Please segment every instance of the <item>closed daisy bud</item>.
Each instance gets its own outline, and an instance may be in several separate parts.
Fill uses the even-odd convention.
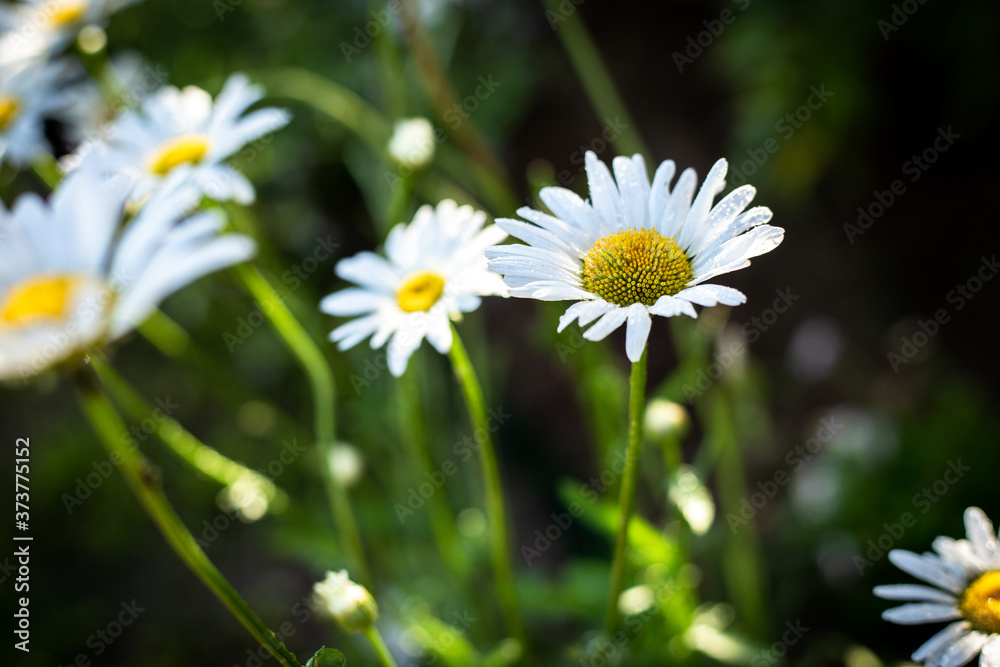
[[[348,632],[360,632],[374,624],[378,617],[377,604],[366,588],[350,580],[346,569],[339,572],[328,572],[324,580],[314,585],[313,600],[319,611],[335,620]]]
[[[365,461],[360,451],[352,445],[340,442],[336,444],[331,450],[328,457],[328,464],[333,475],[343,486],[348,487],[353,485],[360,480],[364,473],[365,467]]]
[[[388,152],[393,161],[402,167],[410,169],[420,169],[426,166],[432,161],[435,151],[435,143],[433,126],[425,117],[398,120],[395,124],[393,134],[388,145]]]
[[[669,400],[656,398],[649,402],[645,414],[644,431],[650,440],[655,441],[663,440],[668,438],[679,439],[684,437],[688,431],[690,424],[688,413],[684,407]]]

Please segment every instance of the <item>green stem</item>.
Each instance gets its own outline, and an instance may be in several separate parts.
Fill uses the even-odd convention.
[[[490,425],[481,386],[466,350],[452,324],[453,342],[449,355],[455,374],[462,391],[475,431],[484,478],[487,512],[491,530],[491,549],[497,593],[507,632],[525,646],[525,636],[514,587],[514,579],[509,555],[506,519],[500,474],[491,432],[496,427]]]
[[[651,157],[614,83],[612,78],[584,24],[579,11],[573,11],[555,27],[555,32],[561,41],[593,107],[602,116],[606,124],[612,122],[623,127],[623,131],[612,141],[620,154],[639,153]],[[543,0],[550,11],[563,16],[559,0]]]
[[[37,158],[31,165],[33,171],[39,178],[50,190],[54,190],[62,180],[62,173],[56,161],[51,155],[45,154]]]
[[[369,641],[376,652],[383,667],[397,667],[396,663],[376,626],[372,624],[362,632]]]
[[[252,610],[207,557],[171,506],[160,485],[153,467],[136,448],[122,444],[120,434],[127,430],[121,418],[106,396],[97,389],[87,376],[78,373],[75,377],[80,402],[87,419],[110,456],[121,461],[119,465],[132,491],[173,550],[246,628],[284,667],[301,667],[296,658]]]
[[[620,488],[619,509],[619,520],[612,566],[609,597],[605,621],[605,628],[608,635],[612,635],[618,625],[618,601],[623,585],[626,561],[628,530],[635,497],[638,463],[641,452],[643,416],[645,401],[647,350],[644,350],[640,360],[632,364],[630,380],[628,436],[625,467]]]
[[[346,489],[329,467],[329,455],[335,443],[335,411],[336,389],[332,372],[323,354],[285,304],[280,295],[258,268],[246,263],[235,267],[237,275],[251,294],[258,302],[276,330],[299,362],[308,377],[314,403],[315,431],[320,458],[319,467],[322,473],[340,541],[351,563],[351,570],[363,584],[371,581],[363,546]]]
[[[231,486],[244,480],[251,479],[268,500],[269,511],[280,511],[289,504],[287,495],[265,476],[227,457],[198,439],[173,418],[168,415],[159,421],[155,432],[158,438],[191,467],[224,486]],[[96,353],[91,355],[91,364],[102,383],[132,420],[142,420],[153,414],[154,408],[109,364]]]
[[[153,311],[149,317],[139,325],[138,332],[167,357],[176,357],[182,354],[188,347],[190,343],[190,337],[183,327],[163,312],[158,309]]]

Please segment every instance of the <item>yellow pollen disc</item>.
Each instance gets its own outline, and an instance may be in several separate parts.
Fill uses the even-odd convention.
[[[21,105],[18,99],[12,96],[4,95],[0,95],[0,132],[4,131],[14,120],[20,112]]]
[[[161,145],[153,154],[149,161],[149,170],[159,176],[164,176],[178,166],[184,164],[196,164],[200,162],[208,151],[210,144],[207,136],[200,134],[190,134],[177,137]]]
[[[1000,633],[1000,571],[994,571],[985,573],[972,582],[962,594],[959,603],[959,608],[964,618],[969,621],[974,629],[984,633]]]
[[[0,324],[15,327],[24,327],[46,320],[57,321],[66,317],[78,280],[70,276],[62,275],[51,275],[32,278],[13,286],[0,302]]]
[[[653,229],[634,229],[630,228],[606,236],[599,240],[587,254],[581,276],[584,289],[612,303],[625,307],[639,302],[652,307],[661,296],[678,294],[694,278],[690,261],[673,237],[665,237]]]
[[[53,0],[48,6],[51,12],[49,19],[50,26],[54,28],[60,28],[70,26],[79,22],[86,13],[88,6],[87,2],[79,0]]]
[[[428,311],[440,298],[444,291],[445,281],[441,276],[431,272],[417,272],[406,278],[396,294],[398,305],[404,312],[413,312]]]

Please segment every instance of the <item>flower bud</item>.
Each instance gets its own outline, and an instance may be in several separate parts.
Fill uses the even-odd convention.
[[[435,151],[435,141],[433,125],[425,118],[419,117],[395,121],[393,134],[388,145],[388,152],[393,161],[401,167],[415,170],[425,167],[432,161]]]
[[[660,441],[669,438],[680,439],[685,436],[690,426],[689,415],[684,407],[666,399],[656,398],[648,403],[645,414],[644,427],[646,436],[653,441]]]
[[[346,569],[339,572],[327,572],[325,580],[315,584],[313,590],[313,600],[319,612],[333,618],[348,632],[356,632],[364,630],[371,626],[378,618],[377,604],[366,588],[350,580]]]

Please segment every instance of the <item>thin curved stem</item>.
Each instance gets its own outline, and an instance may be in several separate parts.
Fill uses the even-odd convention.
[[[640,360],[632,364],[630,380],[628,437],[625,466],[620,489],[619,506],[619,519],[612,565],[609,597],[605,621],[605,628],[608,635],[612,635],[618,624],[618,601],[623,585],[626,563],[628,532],[635,496],[638,461],[641,453],[643,417],[645,401],[647,350],[644,350]]]
[[[498,598],[507,631],[525,646],[525,635],[514,587],[514,578],[509,554],[506,515],[503,498],[502,484],[492,434],[497,426],[492,425],[488,416],[481,386],[467,352],[456,330],[452,324],[453,342],[449,356],[474,427],[484,479],[487,513],[491,531],[491,552]]]
[[[170,504],[160,485],[153,467],[137,449],[123,444],[120,437],[126,428],[120,416],[105,395],[95,387],[92,381],[81,373],[74,376],[82,409],[103,446],[113,458],[121,461],[120,467],[131,490],[173,550],[259,642],[285,667],[301,667],[296,658],[253,611],[208,558]]]
[[[288,505],[288,496],[267,477],[227,457],[198,439],[165,411],[164,418],[159,420],[154,434],[174,453],[194,469],[225,486],[231,486],[246,479],[252,480],[267,499],[269,511],[280,511]],[[142,420],[153,414],[156,409],[150,404],[109,364],[96,353],[91,355],[91,364],[102,383],[131,419]]]
[[[320,466],[341,543],[351,563],[351,569],[362,583],[370,584],[371,580],[363,545],[345,487],[333,473],[328,463],[330,454],[335,442],[335,412],[336,390],[333,374],[326,359],[314,341],[302,327],[281,298],[276,298],[277,291],[257,267],[242,263],[234,269],[242,283],[261,304],[269,304],[263,310],[276,330],[298,361],[308,377],[314,404],[315,431],[320,458]]]
[[[379,631],[376,626],[373,624],[366,628],[363,632],[377,654],[380,661],[383,667],[397,667],[396,663]]]

